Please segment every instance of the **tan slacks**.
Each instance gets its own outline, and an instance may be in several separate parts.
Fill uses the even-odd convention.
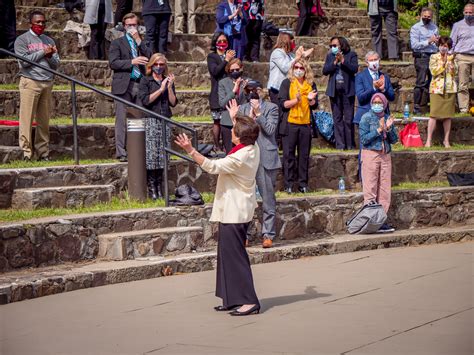
[[[460,111],[467,112],[469,109],[470,100],[469,95],[469,88],[471,81],[473,81],[472,73],[474,62],[474,55],[460,54],[456,54],[455,60],[458,66],[458,79],[459,83],[458,96],[458,103]]]
[[[190,34],[196,34],[195,15],[195,11],[196,5],[195,0],[175,0],[175,33],[183,33],[184,20],[183,11],[183,2],[187,2],[188,32]]]
[[[53,81],[37,81],[25,77],[21,77],[19,85],[20,99],[19,128],[19,146],[23,151],[24,157],[32,159],[34,152],[38,159],[49,155],[49,123],[52,94]],[[35,139],[33,145],[32,138],[32,125],[34,118],[37,124],[35,132]]]
[[[384,153],[380,151],[377,151],[362,149],[361,157],[364,204],[366,204],[371,201],[375,201],[382,205],[382,206],[387,214],[388,212],[391,200],[391,174],[392,170],[391,165],[391,154]]]

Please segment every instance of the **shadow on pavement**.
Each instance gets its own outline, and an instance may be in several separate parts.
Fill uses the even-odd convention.
[[[298,302],[310,300],[318,298],[327,297],[331,296],[331,294],[319,293],[315,290],[315,286],[307,286],[303,294],[300,294],[284,296],[275,297],[262,299],[260,300],[261,306],[261,312],[265,312],[271,309],[271,308],[281,306]]]

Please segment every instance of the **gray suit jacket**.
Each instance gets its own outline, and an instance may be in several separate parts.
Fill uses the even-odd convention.
[[[257,140],[257,143],[260,149],[260,163],[264,168],[269,170],[282,168],[281,162],[278,153],[278,146],[275,138],[279,114],[278,106],[270,102],[262,101],[261,104],[261,115],[256,120],[260,127],[260,133]],[[249,102],[240,106],[239,113],[246,116],[250,116],[251,107]]]
[[[233,127],[232,121],[226,107],[230,100],[235,99],[239,105],[240,105],[246,102],[243,84],[241,87],[238,95],[236,96],[233,91],[234,85],[233,80],[229,77],[225,77],[219,81],[218,86],[218,90],[219,104],[222,110],[221,121],[221,125],[229,127]]]

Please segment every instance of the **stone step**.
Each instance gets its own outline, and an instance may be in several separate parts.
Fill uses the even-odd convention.
[[[93,61],[63,60],[60,69],[61,72],[77,79],[93,85],[110,87],[112,83],[112,79],[113,71],[110,69],[107,61]],[[206,62],[169,62],[169,71],[174,74],[176,78],[176,85],[177,89],[184,88],[203,88],[210,86],[210,77]],[[392,81],[398,81],[399,85],[404,86],[414,86],[416,81],[416,73],[414,67],[413,62],[382,62],[382,70],[388,74]],[[269,68],[269,62],[256,63],[244,62],[244,68],[245,76],[258,80],[265,86],[268,82]],[[0,60],[0,82],[7,84],[19,83],[18,70],[18,64],[16,60],[8,59]],[[311,66],[314,72],[315,80],[318,87],[327,87],[328,77],[322,74],[322,69],[325,62],[312,62]],[[57,77],[54,84],[69,84],[67,80]],[[360,70],[364,69],[366,65],[362,56],[359,63]]]
[[[209,90],[194,90],[184,91],[177,90],[178,104],[172,110],[174,116],[206,116],[210,115],[209,104]],[[114,116],[114,106],[113,101],[105,97],[89,91],[79,91],[77,94],[77,110],[79,117],[110,117]],[[70,116],[72,111],[71,100],[71,91],[58,90],[52,92],[52,117],[66,117]],[[19,110],[19,92],[16,90],[0,90],[0,102],[4,103],[0,107],[0,117],[17,117]],[[413,89],[409,88],[401,88],[396,95],[395,102],[390,103],[391,110],[395,112],[402,112],[405,102],[413,102]],[[320,87],[318,96],[319,100],[319,108],[330,112],[330,103],[328,97],[324,94],[325,88]]]
[[[275,10],[287,11],[287,12],[291,11],[295,8],[295,4],[293,1],[283,0],[266,0],[265,3],[267,13],[276,13]],[[15,0],[15,6],[24,6],[32,8],[37,7],[54,7],[58,4],[58,0]],[[355,8],[356,4],[356,0],[323,0],[321,2],[324,9],[328,7],[350,7]],[[220,0],[196,0],[196,11],[215,11],[215,9]],[[141,1],[134,1],[133,12],[140,12],[142,7]],[[170,0],[170,4],[174,9],[174,0]],[[116,9],[116,1],[114,0],[113,3],[113,8]]]
[[[168,48],[167,59],[171,61],[205,61],[208,53],[213,32],[206,34],[198,34],[194,35],[184,34],[172,34]],[[46,34],[52,37],[58,46],[59,54],[63,59],[76,59],[87,60],[86,50],[78,47],[77,35],[73,33],[65,33],[59,30],[46,31]],[[335,34],[342,35],[332,24],[334,31],[329,28],[324,30],[316,37],[297,37],[297,46],[302,45],[306,48],[315,47],[311,60],[324,61],[327,54],[331,36]],[[364,38],[350,39],[351,48],[362,58],[372,47],[369,30]],[[274,43],[261,42],[260,61],[264,62],[269,60]],[[399,47],[400,53],[406,51],[410,50],[407,38],[400,38]],[[384,57],[386,57],[386,39],[383,38]],[[109,42],[106,42],[106,52],[108,52],[108,46]],[[18,30],[18,36],[25,31]],[[340,21],[345,21],[346,19],[342,17]],[[359,19],[357,16],[352,18]]]
[[[9,162],[17,160],[21,160],[23,157],[22,151],[18,146],[8,145],[11,143],[2,141],[0,138],[0,142],[2,142],[2,144],[7,144],[5,145],[0,145],[0,162],[1,164],[5,164]]]
[[[201,247],[204,241],[203,231],[203,227],[172,227],[124,232],[99,235],[98,238],[99,245],[98,258],[102,259],[117,260],[137,259],[141,257],[162,256],[184,253],[195,251]]]
[[[114,139],[115,135],[114,125],[110,124],[82,124],[78,126],[79,150],[81,158],[96,159],[115,158],[115,143]],[[73,136],[72,125],[50,125],[50,154],[52,158],[68,156],[72,157],[72,148]],[[4,126],[0,126],[0,141],[7,145],[0,148],[0,153],[4,163],[14,160],[21,159],[21,153],[18,147],[18,127]],[[453,144],[474,145],[474,120],[468,117],[457,117],[453,119],[450,139]],[[207,123],[187,123],[197,131],[198,143],[213,144],[211,117],[210,116]],[[322,148],[329,148],[334,147],[321,137],[318,137],[312,140],[313,147]],[[427,121],[419,121],[418,125],[422,140],[426,140],[427,125]],[[440,128],[435,131],[434,138],[434,142],[441,144],[443,130]],[[406,125],[401,122],[396,122],[396,126],[400,130]],[[178,129],[173,129],[173,136],[182,131]],[[358,143],[358,131],[356,126],[355,135]],[[32,129],[34,135],[35,128]],[[173,145],[174,149],[179,149]]]
[[[99,203],[111,202],[112,197],[115,189],[113,185],[84,185],[80,186],[70,186],[50,187],[32,188],[14,189],[12,197],[12,209],[27,209],[32,210],[40,208],[69,208],[85,206],[90,206]]]
[[[53,7],[40,7],[36,9],[44,12],[48,21],[47,27],[51,30],[60,30],[64,29],[67,21],[72,20],[76,22],[82,23],[84,15],[80,12],[74,12],[71,16],[66,10]],[[297,16],[297,12],[296,8],[282,7],[275,7],[272,12],[267,10],[267,18],[277,26],[284,27],[289,24],[293,28],[295,28]],[[196,13],[196,27],[197,33],[211,33],[216,29],[215,18],[215,14],[214,9],[199,9]],[[367,18],[367,13],[364,9],[360,9],[348,7],[336,7],[332,8],[324,8],[327,18],[342,16],[347,16],[351,17],[356,16],[362,18]],[[17,28],[23,30],[29,29],[29,15],[32,9],[32,6],[16,6],[17,20]],[[174,15],[170,23],[170,31],[174,33]],[[141,11],[137,11],[136,14],[141,17]],[[362,26],[367,25],[366,21],[361,23]],[[286,19],[281,18],[285,15]]]
[[[0,276],[0,304],[4,304],[87,288],[148,279],[177,274],[214,270],[217,260],[216,250],[206,252],[183,254],[178,256],[142,258],[138,260],[114,261],[105,261],[79,265],[42,268],[19,272],[18,271],[5,273]],[[283,244],[277,243],[275,247],[268,249],[257,247],[246,248],[252,265],[298,259],[305,257],[313,257],[378,249],[408,247],[459,242],[471,242],[474,238],[474,230],[471,225],[453,228],[432,228],[397,231],[391,234],[359,235],[341,235],[320,240]]]
[[[127,163],[117,163],[109,164],[61,166],[57,166],[36,168],[10,169],[0,169],[0,208],[10,208],[12,204],[12,198],[14,190],[23,189],[33,189],[54,188],[59,186],[68,187],[72,190],[77,186],[91,186],[95,188],[100,185],[113,186],[112,195],[117,195],[121,192],[125,191],[127,184]]]

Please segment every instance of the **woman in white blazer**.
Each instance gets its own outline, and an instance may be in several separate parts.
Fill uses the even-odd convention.
[[[248,117],[236,118],[239,106],[233,99],[227,108],[233,121],[232,140],[235,146],[224,159],[211,160],[203,156],[193,148],[190,139],[184,134],[179,135],[175,142],[184,149],[201,168],[211,174],[219,174],[217,183],[212,213],[209,221],[219,222],[219,232],[217,262],[216,296],[222,298],[224,304],[213,308],[217,311],[226,311],[233,310],[229,314],[236,316],[240,316],[259,313],[260,305],[254,288],[250,262],[245,247],[247,228],[253,217],[256,206],[255,185],[255,179],[259,164],[260,154],[256,141],[259,134],[259,128],[256,122]]]

